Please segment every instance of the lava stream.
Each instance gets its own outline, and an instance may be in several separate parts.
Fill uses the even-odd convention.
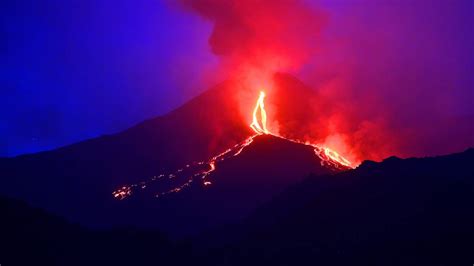
[[[268,134],[288,140],[297,143],[312,146],[317,156],[321,158],[324,161],[338,168],[342,165],[343,167],[353,168],[351,162],[346,159],[335,151],[317,144],[314,144],[297,140],[291,139],[278,135],[269,132],[266,125],[267,117],[266,111],[264,106],[265,92],[261,91],[253,112],[253,118],[252,122],[249,126],[258,134]],[[259,122],[258,117],[258,112],[260,112],[261,122]]]
[[[143,181],[139,183],[127,186],[123,186],[112,193],[115,199],[122,200],[132,195],[137,190],[144,189],[153,183],[159,180],[164,180],[166,176],[169,179],[175,179],[184,173],[191,172],[187,177],[185,182],[180,185],[168,190],[155,194],[156,198],[173,193],[177,193],[190,186],[196,181],[200,181],[203,186],[208,186],[213,184],[206,178],[215,171],[218,163],[232,157],[237,156],[247,147],[253,142],[254,138],[260,135],[265,134],[271,135],[280,138],[296,143],[311,146],[316,154],[321,160],[321,164],[343,170],[353,168],[350,162],[336,152],[324,146],[310,143],[288,138],[271,133],[267,128],[267,116],[264,104],[265,92],[261,91],[255,107],[253,111],[253,119],[250,127],[254,130],[256,134],[250,137],[221,153],[213,157],[207,161],[197,162],[189,164],[184,167],[179,169],[172,173],[166,175],[162,174],[155,176],[147,181]],[[207,165],[207,169],[203,169],[203,165]]]
[[[261,91],[255,107],[253,113],[253,120],[250,126],[257,134],[269,134],[269,131],[267,130],[266,123],[267,117],[264,105],[265,93]],[[258,114],[260,111],[261,123],[258,120]]]
[[[144,189],[149,185],[159,180],[164,180],[166,176],[169,179],[176,179],[182,172],[191,172],[184,183],[171,189],[155,194],[156,197],[164,196],[172,193],[176,193],[189,186],[196,181],[202,181],[202,185],[207,186],[211,185],[213,183],[206,179],[216,168],[217,163],[231,157],[237,156],[248,146],[253,142],[253,139],[258,135],[254,135],[241,142],[221,153],[211,158],[210,160],[206,161],[192,163],[169,174],[161,174],[150,179],[139,183],[121,187],[111,194],[116,198],[122,200],[132,195],[135,190]],[[208,169],[202,169],[202,165],[207,165]]]

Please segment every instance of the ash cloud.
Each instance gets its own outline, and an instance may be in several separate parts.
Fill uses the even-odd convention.
[[[292,0],[264,1],[252,0],[232,0],[228,1],[212,0],[180,0],[182,6],[187,10],[196,13],[213,24],[213,29],[209,39],[210,50],[221,59],[223,72],[228,75],[249,75],[250,71],[267,72],[298,70],[313,55],[318,51],[315,43],[320,37],[321,32],[328,20],[327,14],[320,9],[309,4],[304,1]]]
[[[211,51],[220,58],[221,64],[217,71],[227,77],[253,75],[252,79],[279,72],[289,72],[308,84],[314,92],[311,106],[297,113],[308,112],[312,114],[292,118],[291,129],[280,123],[283,133],[295,134],[313,141],[321,142],[341,152],[352,160],[374,159],[379,160],[391,155],[407,157],[439,154],[459,151],[474,145],[474,111],[472,107],[474,100],[474,84],[471,72],[474,65],[474,39],[472,1],[401,1],[298,1],[232,0],[228,1],[212,0],[180,0],[186,10],[194,12],[211,23],[213,27],[209,40]]]

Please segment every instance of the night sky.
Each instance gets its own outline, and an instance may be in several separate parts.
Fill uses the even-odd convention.
[[[104,134],[117,132],[149,118],[166,113],[224,78],[225,74],[210,75],[219,65],[219,58],[212,53],[208,40],[213,25],[210,21],[191,12],[174,1],[60,0],[19,0],[0,2],[0,63],[1,70],[0,83],[0,156],[10,156],[50,149]],[[439,107],[447,116],[474,116],[474,88],[474,1],[408,0],[327,0],[310,3],[323,9],[329,16],[324,32],[326,40],[343,39],[352,45],[338,46],[339,42],[329,43],[333,48],[330,55],[322,55],[293,70],[293,74],[312,84],[311,69],[323,63],[333,65],[351,57],[351,73],[358,76],[363,84],[376,84],[385,90],[384,97],[394,97],[389,93],[396,91],[404,95],[412,93],[414,82],[419,91],[415,100],[402,97],[396,103],[411,111],[410,115],[417,115],[417,102],[428,101],[436,105],[437,100],[449,98],[449,104],[441,103]],[[420,104],[420,119],[424,119],[433,107]],[[385,41],[377,45],[380,38]]]

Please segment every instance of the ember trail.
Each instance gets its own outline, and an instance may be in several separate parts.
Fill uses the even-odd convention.
[[[218,163],[232,157],[238,156],[241,152],[253,142],[254,138],[263,135],[270,135],[296,143],[312,147],[316,156],[321,159],[321,164],[341,170],[353,168],[352,163],[340,155],[335,151],[321,145],[288,138],[272,133],[267,129],[267,114],[265,108],[264,102],[266,95],[264,91],[260,91],[253,113],[252,122],[250,126],[256,134],[206,161],[195,162],[168,174],[162,174],[153,177],[149,180],[130,185],[123,186],[112,193],[113,197],[117,199],[122,200],[130,196],[137,191],[145,189],[151,184],[159,181],[166,182],[166,180],[173,180],[180,176],[186,175],[185,182],[168,190],[157,192],[154,197],[160,197],[179,192],[195,183],[197,183],[205,187],[213,184],[208,178],[216,169]]]

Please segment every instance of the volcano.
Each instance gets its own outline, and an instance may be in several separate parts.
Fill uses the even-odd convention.
[[[186,182],[189,186],[179,186],[179,191],[166,176],[164,181],[159,180],[149,183],[146,188],[134,192],[130,197],[120,201],[116,201],[115,206],[120,207],[121,214],[117,215],[117,219],[126,219],[129,223],[147,227],[159,225],[160,230],[180,236],[196,233],[204,229],[209,229],[220,225],[238,222],[263,204],[269,201],[288,187],[302,181],[309,173],[326,174],[333,174],[342,170],[328,166],[315,154],[312,146],[296,143],[271,135],[259,135],[254,137],[252,142],[236,156],[232,156],[220,162],[213,172],[201,183],[201,176],[190,183]],[[173,192],[162,194],[155,194],[161,190]]]
[[[94,227],[107,227],[128,225],[144,227],[156,227],[168,233],[179,235],[197,232],[207,227],[233,222],[243,217],[276,194],[311,173],[318,175],[339,172],[349,168],[345,165],[338,163],[336,153],[322,147],[272,134],[266,130],[260,132],[243,121],[237,109],[239,103],[236,98],[229,96],[235,87],[235,81],[227,81],[209,90],[167,115],[146,121],[118,134],[104,136],[50,151],[0,160],[0,193],[11,197],[24,199],[34,206],[43,208],[75,222]],[[280,84],[278,94],[283,95],[294,95],[294,99],[308,98],[312,91],[290,75],[278,74],[274,79]],[[282,110],[300,110],[291,107],[290,97],[282,97],[279,103]],[[142,191],[129,199],[118,201],[131,188]],[[259,98],[255,109],[262,108],[263,100]],[[257,123],[264,123],[261,114],[261,109]],[[189,180],[189,173],[199,178]],[[169,197],[156,197],[162,194],[170,194]],[[119,196],[111,193],[119,191]],[[184,193],[167,193],[181,191]]]
[[[236,81],[227,81],[209,90],[167,115],[146,121],[120,133],[89,140],[47,152],[0,159],[0,210],[6,216],[0,224],[0,233],[6,240],[0,251],[0,257],[16,263],[20,259],[42,264],[63,265],[81,258],[80,264],[151,265],[157,262],[168,265],[284,265],[345,265],[358,261],[357,265],[387,265],[387,258],[393,258],[393,265],[413,260],[416,265],[451,264],[454,258],[463,265],[472,260],[472,172],[473,150],[435,158],[413,159],[389,158],[380,163],[367,161],[356,167],[337,153],[322,145],[301,141],[307,125],[296,122],[295,117],[305,116],[314,96],[313,91],[290,75],[278,74],[275,78],[276,87],[267,95],[265,90],[257,91],[248,112],[253,118],[246,122],[238,111],[239,99],[231,97]],[[268,108],[273,106],[281,128],[277,132],[269,123]],[[17,203],[18,199],[29,204]]]

